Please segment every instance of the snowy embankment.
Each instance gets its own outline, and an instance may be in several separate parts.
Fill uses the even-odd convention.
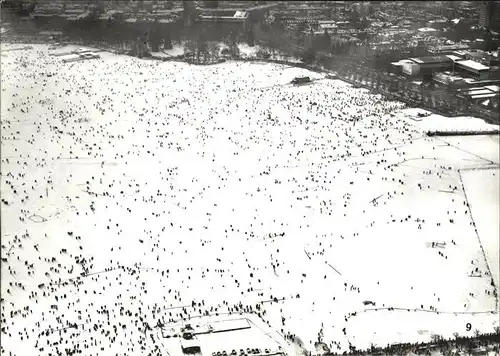
[[[282,334],[296,334],[313,353],[318,336],[334,352],[395,342],[429,341],[432,334],[472,336],[475,329],[490,333],[498,322],[498,311],[487,271],[498,257],[498,228],[479,218],[483,197],[499,179],[490,176],[487,183],[475,183],[477,178],[464,175],[466,169],[498,165],[498,141],[478,136],[459,143],[457,138],[429,138],[414,121],[404,119],[403,105],[307,70],[278,65],[234,62],[207,67],[170,62],[146,61],[102,52],[100,59],[63,64],[58,56],[49,56],[48,46],[35,45],[32,49],[6,52],[2,57],[2,149],[1,173],[2,218],[2,353],[20,355],[47,355],[80,348],[84,354],[156,354],[161,343],[157,332],[144,330],[161,320],[167,321],[202,315],[255,311],[258,303],[265,322]],[[317,79],[311,86],[289,86],[290,79],[303,75]],[[472,211],[481,240],[476,235],[461,182],[461,171]],[[483,229],[489,231],[488,241],[481,246]]]
[[[466,134],[470,132],[477,132],[497,134],[500,134],[499,126],[487,123],[482,119],[471,117],[447,117],[429,112],[429,111],[417,108],[413,108],[405,110],[406,118],[415,121],[416,126],[417,126],[426,132],[435,133],[437,132],[442,133],[458,134],[462,133]],[[425,116],[419,118],[418,113],[425,115]]]
[[[174,48],[166,50],[164,49],[158,52],[151,52],[153,58],[163,60],[170,59],[184,55],[184,44],[181,45],[177,44],[172,47]],[[255,59],[259,58],[258,54],[262,49],[267,53],[269,52],[258,45],[253,46],[249,46],[246,44],[238,44],[239,58],[243,60],[247,59]],[[291,57],[277,50],[273,53],[269,53],[269,56],[268,60],[285,61],[292,63],[302,63],[301,60],[295,57]],[[218,51],[218,56],[222,58],[224,57],[222,51],[225,49],[229,49],[229,46],[223,42],[210,42]]]

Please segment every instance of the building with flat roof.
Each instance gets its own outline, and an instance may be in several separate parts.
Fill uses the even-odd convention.
[[[461,72],[464,74],[472,77],[479,80],[488,80],[489,76],[490,67],[482,64],[478,62],[471,60],[463,60],[457,62],[455,66],[456,70]]]
[[[465,59],[459,56],[455,55],[451,54],[453,55],[447,55],[445,56],[456,62],[457,61],[459,61]]]
[[[487,66],[497,65],[500,64],[500,59],[486,52],[482,51],[470,51],[465,54],[465,59],[472,60],[478,62]]]
[[[428,57],[409,58],[412,60],[412,61],[421,65],[433,65],[445,63],[450,63],[451,59],[446,56],[430,56]]]
[[[249,13],[243,10],[221,9],[217,11],[213,11],[202,10],[199,16],[199,21],[202,22],[231,23],[240,24],[243,28],[248,24]]]
[[[454,75],[449,72],[444,72],[446,73],[434,73],[433,78],[433,80],[438,86],[442,86],[450,88],[456,88],[465,87],[466,83],[465,81],[462,77]]]
[[[491,99],[498,98],[499,96],[498,86],[485,86],[474,88],[469,89],[461,92],[460,95],[472,101],[478,101],[486,99]]]
[[[423,33],[427,33],[438,32],[438,30],[434,28],[426,27],[422,27],[424,28],[419,28],[418,31]]]
[[[230,9],[199,9],[199,13],[197,26],[204,34],[207,40],[220,40],[231,33],[235,34],[239,40],[243,40],[247,32],[251,26],[250,14],[246,10]]]
[[[467,56],[468,51],[466,50],[455,50],[457,51],[453,51],[452,54],[460,57],[463,59],[465,59],[466,54]]]
[[[403,59],[396,62],[392,62],[391,65],[392,72],[396,74],[402,74],[403,72],[403,65],[406,63],[413,64],[414,62],[408,59]]]
[[[500,92],[500,86],[498,85],[489,85],[485,86],[485,88],[497,94],[499,94]]]
[[[402,70],[404,74],[411,76],[432,76],[436,72],[440,72],[446,70],[453,69],[454,61],[450,58],[446,56],[432,56],[428,57],[410,58],[409,61],[402,64]]]

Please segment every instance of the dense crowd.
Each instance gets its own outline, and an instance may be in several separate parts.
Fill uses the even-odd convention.
[[[101,60],[65,64],[41,45],[33,49],[2,56],[2,124],[2,215],[10,217],[2,228],[2,332],[10,341],[2,344],[2,354],[19,354],[34,345],[38,355],[106,354],[129,355],[160,355],[163,348],[155,330],[170,323],[210,316],[254,314],[270,327],[278,330],[290,342],[302,334],[306,349],[314,348],[319,324],[327,330],[321,340],[333,353],[350,349],[350,320],[367,309],[383,313],[394,310],[394,299],[381,300],[385,288],[392,292],[403,288],[381,275],[370,281],[362,280],[351,264],[337,252],[372,233],[375,239],[382,238],[381,226],[390,225],[405,235],[400,238],[419,239],[426,257],[437,263],[466,256],[468,235],[458,229],[472,229],[467,203],[451,170],[461,158],[438,155],[443,142],[425,137],[410,121],[397,118],[404,105],[316,74],[311,86],[292,86],[289,80],[305,71],[284,66],[231,63],[206,68],[174,63],[167,64],[103,55]],[[473,267],[459,272],[479,275],[480,297],[475,284],[463,286],[465,305],[455,313],[469,313],[494,294],[485,262],[474,256]],[[440,313],[444,296],[421,284],[406,291],[426,301],[409,301],[404,310]],[[435,203],[441,210],[431,216],[424,210],[402,210],[406,203],[444,191]],[[361,301],[377,296],[377,307],[367,307]]]

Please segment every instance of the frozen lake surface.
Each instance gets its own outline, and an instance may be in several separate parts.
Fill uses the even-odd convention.
[[[498,304],[492,279],[498,288],[499,242],[499,166],[498,136],[450,137],[426,137],[424,132],[436,124],[439,129],[475,122],[475,126],[492,127],[472,118],[448,119],[432,116],[418,122],[411,119],[418,111],[317,73],[280,65],[232,62],[207,67],[143,60],[101,52],[101,58],[66,64],[45,45],[34,45],[32,49],[2,52],[1,94],[2,300],[2,355],[46,355],[80,349],[85,355],[158,355],[159,341],[143,331],[150,325],[209,314],[235,314],[258,310],[265,323],[282,335],[296,334],[313,354],[318,335],[333,353],[391,343],[430,341],[432,334],[473,336],[476,330],[490,333],[498,324]],[[313,84],[295,87],[287,84],[301,74],[317,79]],[[16,46],[2,45],[3,50]]]

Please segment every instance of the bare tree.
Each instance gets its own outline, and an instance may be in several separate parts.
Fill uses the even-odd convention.
[[[301,58],[302,62],[307,63],[305,64],[310,64],[314,62],[316,58],[316,52],[314,48],[313,47],[309,47],[302,53]]]
[[[174,2],[172,0],[169,0],[165,1],[165,8],[169,10],[170,10],[174,8]]]
[[[149,41],[151,46],[151,51],[154,52],[158,52],[159,50],[160,39],[160,35],[158,27],[158,24],[157,21],[151,30],[149,37]]]
[[[239,55],[239,50],[237,42],[237,35],[235,31],[233,29],[228,36],[229,51],[232,57],[238,57]]]
[[[200,63],[200,56],[203,56],[204,63],[205,62],[207,61],[207,56],[209,55],[208,50],[208,45],[206,40],[202,33],[201,32],[196,43],[196,54],[197,62]]]
[[[251,47],[253,47],[255,44],[255,36],[252,28],[249,28],[247,32],[247,44]]]
[[[194,57],[196,52],[196,42],[190,39],[191,40],[187,40],[184,45],[184,56],[190,59]]]
[[[435,343],[439,342],[439,341],[443,340],[443,337],[441,335],[437,334],[432,334],[431,337],[431,341]]]
[[[295,32],[296,32],[297,38],[297,45],[299,45],[299,46],[303,45],[305,38],[305,31],[307,30],[308,26],[308,24],[304,21],[302,21],[297,24]]]
[[[219,57],[219,46],[214,42],[208,42],[207,47],[208,52],[211,59],[216,61]]]
[[[173,48],[172,44],[170,28],[169,28],[167,32],[165,33],[164,42],[164,49],[167,50],[171,49]]]
[[[272,54],[274,55],[276,51],[279,47],[279,39],[274,36],[272,36],[268,38],[267,42]]]
[[[326,51],[329,51],[331,47],[331,38],[326,28],[324,31],[322,42],[322,49]]]

